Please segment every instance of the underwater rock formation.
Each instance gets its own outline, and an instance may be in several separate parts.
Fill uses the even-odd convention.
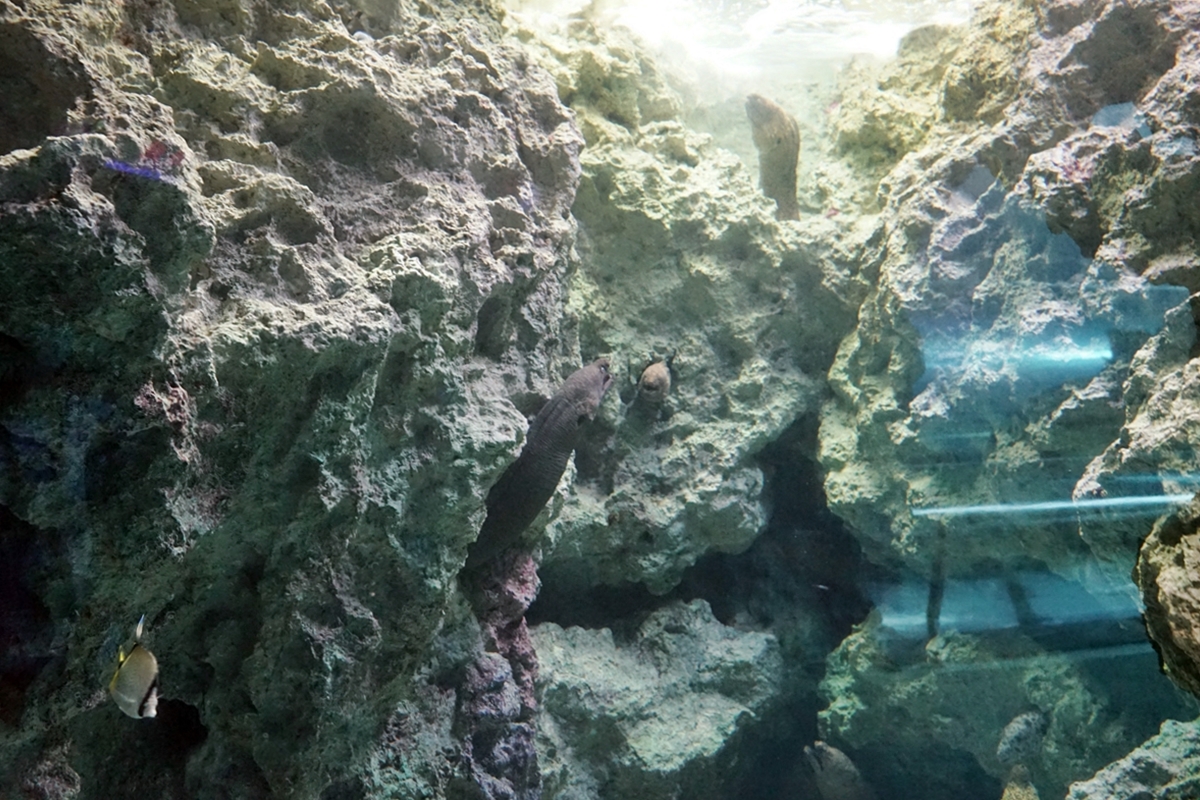
[[[1200,726],[1195,722],[1182,722],[1167,719],[1162,725],[1160,733],[1141,746],[1098,772],[1090,779],[1072,784],[1066,800],[1133,800],[1138,797],[1159,799],[1195,797],[1200,793]]]
[[[1112,565],[1112,580],[1122,583],[1138,538],[1108,531],[1144,529],[1170,505],[1151,499],[1179,494],[1169,484],[1153,485],[1151,472],[1192,472],[1197,466],[1154,457],[1137,473],[1089,464],[1122,440],[1126,384],[1136,390],[1133,374],[1160,332],[1186,352],[1195,327],[1170,321],[1190,291],[1182,272],[1165,269],[1177,237],[1158,237],[1160,213],[1172,215],[1171,204],[1148,204],[1193,173],[1196,160],[1178,147],[1189,89],[1171,63],[1193,57],[1192,34],[1183,32],[1185,7],[1141,6],[1136,33],[1122,27],[1126,12],[1120,4],[1100,4],[1091,12],[1051,9],[1023,61],[1004,120],[968,132],[932,127],[881,183],[886,205],[878,291],[864,302],[857,331],[845,340],[830,374],[836,400],[824,409],[822,452],[831,506],[859,530],[871,558],[927,572],[942,552],[951,574],[983,559],[1035,558],[1066,574],[1075,568],[1080,531],[1096,557]],[[1136,518],[1125,508],[1058,515],[1054,503],[1101,497],[1149,497]],[[1136,91],[1149,127],[1107,125],[1095,112],[1131,100]],[[1139,48],[1155,53],[1133,83],[1117,80],[1108,61]],[[1105,52],[1090,37],[1115,36],[1121,46]],[[1085,58],[1089,68],[1046,67]],[[1066,186],[1085,194],[1068,201]],[[1009,505],[1010,514],[989,513]]]
[[[472,649],[479,651],[463,671],[464,677],[457,687],[458,698],[454,728],[461,743],[461,761],[468,771],[470,784],[485,797],[532,799],[540,797],[541,777],[535,740],[538,703],[534,694],[539,664],[524,616],[539,589],[535,562],[529,554],[513,547],[464,572],[468,585],[464,587],[479,625],[480,640]]]
[[[623,353],[624,362],[613,360],[618,389],[625,404],[633,401],[645,353],[673,354],[671,394],[657,415],[604,411],[592,429],[593,443],[576,462],[582,491],[549,528],[551,540],[541,572],[544,581],[575,585],[644,583],[658,595],[677,585],[684,570],[707,552],[742,552],[763,527],[762,475],[752,458],[797,418],[820,407],[821,380],[840,338],[853,326],[853,310],[868,288],[855,265],[870,230],[845,229],[819,217],[807,226],[780,226],[745,164],[677,120],[680,102],[658,71],[619,36],[580,22],[565,39],[518,30],[565,93],[587,139],[580,190],[572,212],[580,225],[579,253],[584,265],[570,277],[571,310],[579,321],[581,345],[588,352]],[[614,96],[625,97],[625,113],[613,114]]]
[[[1144,617],[1147,629],[1156,646],[1168,674],[1175,681],[1195,695],[1200,696],[1200,584],[1197,579],[1196,565],[1200,556],[1197,535],[1200,531],[1200,501],[1195,500],[1175,514],[1159,521],[1142,545],[1135,574],[1145,605]]]
[[[992,27],[1007,16],[986,5],[968,33],[930,31],[880,77],[872,103],[937,100],[919,137],[908,122],[887,141],[868,131],[841,139],[847,157],[883,165],[879,289],[867,299],[829,374],[835,398],[823,409],[821,455],[830,507],[850,524],[869,557],[935,587],[958,580],[1010,580],[1014,570],[1035,567],[1078,581],[1101,597],[1131,596],[1128,575],[1140,542],[1156,519],[1196,491],[1195,403],[1185,388],[1195,350],[1196,316],[1187,297],[1196,290],[1193,243],[1200,219],[1177,205],[1175,192],[1200,178],[1195,146],[1195,75],[1199,50],[1191,4],[1010,4],[1013,25],[1036,34],[996,76],[996,97],[968,103],[994,110],[965,126],[944,128],[942,120],[960,119],[961,92],[946,83],[940,98],[913,74],[952,76],[971,58],[967,42],[1014,43]],[[1005,691],[1006,677],[963,691],[965,668],[941,672],[928,665],[868,697],[843,681],[871,683],[879,663],[840,655],[831,660],[823,731],[864,749],[876,730],[894,730],[884,709],[899,705],[918,730],[909,748],[933,741],[966,750],[997,779],[1006,772],[992,761],[1000,718],[988,743],[942,729],[960,719],[978,724],[980,691]],[[1015,710],[1033,701],[1050,719],[1045,748],[1029,771],[1042,796],[1060,796],[1066,785],[1145,736],[1153,715],[1121,722],[1115,709],[1088,741],[1061,741],[1065,697],[1081,722],[1122,694],[1120,659],[1113,659],[1109,679],[1083,687],[1081,672],[1064,661],[1045,681],[1058,687],[1041,702],[1020,694],[987,706]],[[1143,551],[1141,577],[1149,624],[1159,641],[1169,641],[1155,575],[1179,553],[1157,543]],[[1163,714],[1187,714],[1186,705],[1159,689]],[[854,128],[854,94],[837,124]],[[973,709],[941,706],[971,696]],[[1045,654],[1034,660],[1055,665],[1062,656]],[[886,115],[869,124],[888,126]]]
[[[757,94],[750,94],[746,100],[746,112],[752,128],[752,137],[759,156],[759,182],[764,194],[775,201],[777,206],[776,217],[781,220],[794,220],[800,218],[796,194],[796,175],[801,143],[797,121],[775,103]]]
[[[538,734],[542,737],[543,768],[547,795],[555,797],[634,797],[656,800],[685,796],[699,800],[721,797],[719,775],[735,760],[737,737],[778,694],[781,666],[777,641],[770,634],[737,631],[716,621],[706,601],[668,605],[649,616],[628,641],[618,641],[609,629],[594,630],[544,623],[533,628],[532,637],[541,659],[540,685],[544,705]]]
[[[19,70],[11,86],[43,88],[4,102],[28,115],[0,157],[0,339],[4,351],[0,496],[16,602],[4,610],[4,639],[22,643],[5,660],[1,795],[50,780],[69,766],[86,798],[133,792],[162,797],[235,795],[313,797],[365,791],[382,774],[398,785],[433,786],[473,778],[453,731],[455,695],[427,682],[439,630],[470,644],[440,669],[470,663],[481,638],[455,609],[455,576],[483,517],[486,490],[519,447],[527,421],[518,404],[549,394],[580,353],[562,314],[581,139],[549,76],[500,40],[493,8],[398,6],[386,13],[302,2],[256,9],[188,3],[3,6],[5,67]],[[96,700],[127,627],[145,611],[163,684],[157,718],[140,732],[122,725],[118,709]]]
[[[1049,798],[1137,745],[1167,713],[1195,713],[1153,678],[1150,651],[1084,668],[1070,652],[1045,652],[1056,622],[1020,592],[1022,571],[1060,575],[1129,596],[1133,555],[1154,520],[1196,491],[1196,290],[1200,42],[1191,1],[986,3],[968,27],[914,30],[890,65],[853,64],[826,103],[829,141],[805,141],[819,167],[798,186],[804,224],[780,224],[750,165],[686,123],[688,105],[637,41],[577,18],[555,36],[524,30],[492,2],[24,2],[0,5],[0,431],[0,795],[45,797],[560,798],[714,796],[775,755],[773,733],[787,731],[786,759],[820,735],[845,745],[881,795],[920,785],[926,800],[1000,794],[1008,770],[996,747],[1013,716],[1038,707],[1049,721],[1041,747],[1022,751],[1034,790]],[[609,356],[618,389],[587,428],[561,483],[527,530],[533,551],[496,559],[470,597],[458,580],[493,485],[525,444],[529,418],[585,357]],[[1151,630],[1178,680],[1196,690],[1195,619],[1189,511],[1147,539],[1138,576]],[[154,720],[127,720],[103,693],[121,641],[144,612],[163,684]],[[861,615],[858,544],[884,579],[929,598],[916,639],[889,632],[885,613],[827,652]],[[523,623],[540,578],[561,598],[600,589],[631,596],[629,613],[585,628]],[[1013,615],[1012,631],[963,633],[948,608],[956,582],[991,581]],[[821,532],[767,523],[783,504],[763,502],[772,480],[776,498],[805,491],[811,516],[844,521]],[[671,353],[670,387],[647,414],[637,407],[642,369]],[[760,585],[752,603],[705,577],[714,573]],[[1156,747],[1190,742],[1188,730],[1168,724]],[[1160,785],[1190,785],[1190,755]],[[1098,617],[1071,624],[1120,631],[1128,620]],[[820,432],[787,449],[788,437],[820,417]],[[813,465],[782,470],[775,450]],[[721,594],[715,618],[696,587]],[[818,724],[816,686],[829,703]]]
[[[821,691],[829,706],[820,713],[821,734],[848,743],[875,774],[889,777],[874,787],[883,796],[920,784],[928,797],[956,797],[991,785],[998,797],[1001,783],[1009,774],[1013,755],[1022,758],[1034,784],[1045,797],[1062,796],[1069,784],[1121,755],[1130,742],[1140,741],[1167,714],[1187,712],[1166,681],[1142,685],[1137,705],[1110,707],[1109,694],[1121,691],[1123,682],[1141,669],[1153,676],[1154,653],[1142,651],[1090,664],[1070,653],[1047,653],[1035,642],[1016,633],[1000,637],[952,632],[937,636],[923,645],[908,643],[881,629],[875,616],[831,653]],[[1042,710],[1044,729],[1022,723],[1020,732],[1011,730],[1015,719],[1032,705]],[[1014,747],[1011,739],[1023,739],[1024,747]],[[997,747],[1003,739],[1011,740],[1003,749]]]

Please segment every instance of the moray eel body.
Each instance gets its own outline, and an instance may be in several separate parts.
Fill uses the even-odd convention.
[[[877,800],[873,790],[862,777],[857,768],[848,756],[838,749],[818,739],[812,746],[804,747],[804,755],[813,771],[817,786],[823,800]]]
[[[800,136],[798,123],[777,104],[757,94],[751,94],[746,98],[745,107],[752,129],[752,137],[759,155],[760,177],[761,188],[766,196],[777,202],[776,218],[782,220],[800,218],[797,197],[797,170],[800,147]]]
[[[474,568],[486,563],[506,549],[518,544],[521,536],[553,495],[576,445],[581,423],[593,418],[606,392],[613,382],[607,359],[600,359],[570,375],[559,391],[542,407],[532,422],[522,452],[491,488],[486,499],[487,515],[477,539],[468,552],[467,567]]]

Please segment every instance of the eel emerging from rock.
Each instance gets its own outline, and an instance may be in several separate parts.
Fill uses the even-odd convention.
[[[804,755],[813,771],[817,786],[823,800],[876,800],[876,795],[870,786],[862,777],[857,768],[848,756],[838,749],[818,739],[813,745],[804,748]]]
[[[753,140],[759,155],[760,185],[765,195],[777,202],[776,218],[782,220],[800,218],[797,197],[797,168],[800,149],[800,135],[798,123],[777,104],[757,94],[749,94],[745,103],[746,112],[751,124]]]
[[[606,392],[613,382],[608,360],[602,358],[573,373],[537,414],[531,424],[521,453],[491,488],[486,499],[487,515],[477,539],[470,547],[466,567],[473,569],[485,564],[505,550],[519,543],[521,535],[537,516],[555,491],[577,442],[581,422],[593,418]]]

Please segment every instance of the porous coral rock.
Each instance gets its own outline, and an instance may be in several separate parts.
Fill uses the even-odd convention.
[[[1193,285],[1188,244],[1198,231],[1192,215],[1175,205],[1176,191],[1199,175],[1181,120],[1194,117],[1194,82],[1180,77],[1196,71],[1195,6],[1177,4],[1055,3],[1040,9],[1034,37],[1002,116],[990,124],[965,119],[954,128],[934,128],[883,179],[878,288],[860,308],[857,328],[842,344],[828,378],[835,394],[822,411],[821,452],[830,507],[850,522],[872,560],[897,564],[922,576],[963,574],[1031,558],[1050,570],[1110,584],[1105,591],[1134,592],[1127,577],[1139,540],[1180,495],[1194,490],[1185,476],[1195,475],[1194,408],[1185,377],[1195,338],[1195,316],[1185,301]],[[920,730],[912,748],[934,737],[956,747],[970,737],[933,731],[981,712],[976,689],[970,711],[911,707],[885,715],[910,689],[893,685],[862,700],[858,689],[837,683],[847,673],[865,682],[887,662],[850,666],[838,655],[826,680],[828,733],[860,746],[877,730]],[[1055,743],[1057,718],[1052,714],[1051,734],[1034,783],[1050,780],[1056,791],[1133,743],[1147,720],[1125,727],[1111,722],[1099,741]],[[1056,698],[1076,697],[1078,720],[1088,719],[1109,700],[1098,686],[1084,694],[1074,667],[1037,679]],[[920,677],[934,706],[960,695],[962,674],[932,670]],[[1133,124],[1102,124],[1095,112],[1130,101]],[[971,756],[1001,778],[989,759],[994,739]],[[1157,590],[1147,568],[1142,581],[1148,602]],[[1168,550],[1143,559],[1168,564]],[[1136,50],[1149,56],[1135,64],[1128,60]],[[1084,370],[1089,353],[1103,357]],[[1186,613],[1173,623],[1186,632]],[[1103,347],[1088,351],[1095,333]],[[1035,369],[1039,352],[1051,358]]]
[[[53,596],[55,639],[38,638],[20,663],[56,665],[14,695],[22,723],[0,739],[6,788],[37,777],[47,749],[67,740],[66,763],[80,776],[83,798],[126,793],[204,796],[210,791],[315,797],[327,792],[394,791],[372,781],[403,755],[388,748],[415,740],[440,743],[414,752],[437,761],[405,773],[417,793],[482,776],[444,725],[445,693],[416,672],[449,651],[435,640],[455,596],[455,576],[482,518],[485,490],[519,448],[527,418],[515,407],[549,391],[581,356],[562,312],[581,139],[549,76],[497,39],[496,9],[401,5],[379,14],[319,2],[250,8],[182,3],[3,6],[4,41],[40,42],[47,55],[20,63],[30,84],[50,87],[39,128],[24,128],[0,162],[3,346],[17,366],[5,369],[0,494],[18,557],[44,560],[48,570],[19,575],[25,604],[8,613],[37,620]],[[123,728],[95,698],[115,648],[142,611],[162,670],[161,757],[141,758],[150,729]],[[451,614],[444,632],[462,664],[481,646],[478,629]]]
[[[628,642],[617,641],[610,630],[564,629],[550,622],[535,626],[531,632],[541,660],[540,687],[543,700],[541,734],[547,792],[553,797],[598,796],[584,786],[605,786],[600,796],[645,798],[712,797],[721,784],[715,777],[732,756],[731,742],[778,693],[781,667],[778,646],[771,634],[730,629],[717,622],[705,600],[673,604],[652,613]]]
[[[1135,574],[1145,605],[1144,617],[1149,634],[1155,642],[1167,673],[1179,684],[1200,697],[1200,587],[1197,580],[1197,565],[1200,561],[1200,550],[1197,534],[1200,529],[1200,502],[1194,500],[1174,515],[1159,521],[1142,545]]]
[[[1024,763],[1042,796],[1062,796],[1067,786],[1121,754],[1131,741],[1138,741],[1158,724],[1162,710],[1178,707],[1171,686],[1164,682],[1142,688],[1138,707],[1112,708],[1093,668],[1067,654],[1049,654],[1019,634],[1002,640],[951,631],[928,640],[921,653],[881,636],[873,618],[850,636],[830,655],[820,691],[830,704],[820,715],[821,735],[853,746],[868,778],[878,774],[871,765],[889,762],[888,780],[898,787],[922,784],[930,796],[959,796],[980,781],[971,771],[981,767],[994,779],[998,792],[1011,767],[997,758],[997,744],[1012,718],[1031,707],[1040,708],[1049,723],[1038,753]],[[1130,654],[1127,664],[1101,667],[1119,674],[1153,668],[1152,653]],[[923,759],[896,757],[896,753],[925,753]],[[888,789],[877,783],[876,788],[885,797]]]
[[[489,3],[32,3],[0,10],[0,66],[22,77],[2,110],[0,169],[0,427],[3,556],[20,574],[4,693],[3,790],[81,786],[82,796],[231,794],[348,797],[528,794],[501,757],[474,763],[462,731],[487,715],[528,724],[453,578],[480,520],[485,490],[519,449],[528,414],[585,355],[617,354],[627,402],[646,357],[677,353],[675,386],[657,414],[637,416],[610,399],[551,510],[547,574],[567,587],[635,580],[663,593],[703,554],[744,549],[764,523],[756,455],[796,419],[823,410],[821,454],[831,500],[876,561],[952,571],[1019,552],[1065,572],[1095,553],[1115,565],[1130,554],[1137,523],[1096,518],[1080,541],[1074,519],[1023,528],[950,526],[952,549],[923,508],[1089,494],[1145,454],[1181,473],[1196,471],[1187,407],[1187,313],[1168,314],[1147,280],[1195,288],[1196,58],[1193,2],[1065,2],[987,6],[966,31],[918,30],[893,66],[848,72],[843,105],[830,108],[845,148],[800,199],[803,212],[833,200],[829,217],[779,225],[743,163],[679,122],[683,105],[636,43],[579,22],[557,43],[521,31],[526,50],[499,43],[499,11]],[[737,736],[776,697],[772,637],[723,629],[697,604],[660,611],[639,641],[661,657],[652,674],[601,633],[542,626],[545,642],[575,642],[546,656],[544,755],[552,791],[600,794],[613,752],[630,793],[712,788],[705,778],[735,755]],[[829,724],[868,747],[879,732],[910,729],[906,757],[936,740],[990,767],[997,730],[1035,694],[1081,730],[1104,700],[1080,689],[1070,668],[1035,676],[1036,692],[1001,682],[1006,706],[989,735],[962,731],[960,707],[980,696],[952,670],[928,668],[911,687],[889,681],[886,658],[832,675]],[[100,690],[111,653],[143,610],[163,669],[162,728],[118,728]],[[1055,387],[1021,378],[1003,335],[1078,332],[1107,314],[1113,364]],[[611,674],[572,659],[585,650],[674,694],[639,694],[669,711],[657,717],[613,694],[593,727],[570,693]],[[929,374],[927,322],[970,318],[977,364],[968,381]],[[1129,731],[1105,722],[1097,743],[1081,743],[1051,725],[1047,769],[1058,783],[1128,744]],[[1130,101],[1152,131],[1087,130],[1096,110]],[[932,652],[941,664],[978,646],[941,637]],[[694,681],[696,664],[717,665],[721,688]],[[575,220],[583,227],[578,260],[571,258]],[[687,644],[698,636],[737,657]],[[1093,458],[1095,485],[1075,482]],[[958,421],[965,409],[990,437]]]
[[[759,499],[763,478],[752,457],[798,416],[818,408],[820,380],[841,334],[850,329],[853,307],[867,289],[853,263],[873,228],[840,227],[819,219],[802,226],[779,225],[746,164],[672,118],[680,104],[657,101],[674,93],[646,55],[634,60],[618,58],[627,42],[582,22],[566,32],[582,51],[597,54],[582,61],[559,39],[523,34],[559,79],[559,86],[578,113],[589,143],[582,156],[583,177],[573,212],[580,223],[580,268],[571,277],[570,298],[584,350],[625,354],[615,369],[623,401],[631,403],[643,353],[674,353],[672,395],[653,419],[632,409],[605,408],[578,463],[579,498],[552,525],[543,573],[547,581],[585,584],[642,581],[656,594],[671,589],[688,566],[708,551],[737,552],[748,546],[765,521]],[[604,64],[645,113],[614,116],[603,112],[605,83],[586,76]],[[637,76],[623,73],[640,63]]]
[[[1200,723],[1168,720],[1162,724],[1160,732],[1124,757],[1099,771],[1092,778],[1073,784],[1067,795],[1067,800],[1131,800],[1144,798],[1156,800],[1192,797],[1200,793]]]
[[[823,410],[822,458],[828,470],[827,489],[835,509],[855,524],[875,559],[905,561],[923,570],[936,552],[931,524],[945,525],[964,566],[983,556],[972,548],[992,549],[996,558],[1032,553],[1053,568],[1070,571],[1079,558],[1075,524],[1051,519],[1035,536],[1009,526],[991,527],[986,516],[941,516],[922,510],[1069,498],[1089,462],[1117,439],[1123,421],[1117,409],[1136,349],[1159,329],[1184,330],[1168,323],[1166,311],[1187,297],[1185,287],[1149,283],[1140,273],[1148,267],[1127,230],[1118,236],[1149,189],[1128,193],[1129,181],[1108,180],[1105,166],[1090,167],[1086,152],[1112,152],[1094,163],[1134,168],[1140,182],[1158,187],[1161,167],[1134,155],[1154,146],[1129,130],[1087,131],[1092,112],[1126,97],[1103,79],[1105,67],[1091,84],[1085,70],[1041,70],[1048,58],[1084,48],[1094,62],[1104,53],[1080,43],[1097,28],[1114,32],[1124,12],[1117,5],[1099,5],[1064,29],[1059,7],[1048,9],[1004,122],[927,140],[922,150],[907,155],[881,184],[887,200],[879,288],[860,309],[858,330],[844,341],[830,376],[836,399]],[[1139,34],[1152,46],[1190,54],[1192,37],[1180,28],[1185,7],[1141,8],[1149,26]],[[1059,209],[1039,174],[1087,192],[1080,218]],[[1067,348],[1054,359],[1080,354],[1076,373],[1034,367],[1035,353],[1055,340]],[[1181,97],[1163,86],[1178,81],[1166,67],[1139,86],[1153,97]],[[1083,372],[1089,341],[1106,341],[1092,370]],[[1097,548],[1103,561],[1132,557],[1127,539],[1120,551]],[[1007,341],[1034,359],[1023,365],[1002,354]],[[1052,159],[1035,152],[1058,141],[1065,155]],[[1059,130],[1042,130],[1033,118],[1062,121]],[[1043,223],[1041,209],[1022,198],[1048,203],[1051,212]],[[1160,281],[1182,273],[1164,268],[1154,277]],[[990,345],[976,338],[985,329],[995,338]],[[1080,243],[1054,233],[1064,230],[1080,237]],[[1004,180],[1016,187],[1006,200]]]

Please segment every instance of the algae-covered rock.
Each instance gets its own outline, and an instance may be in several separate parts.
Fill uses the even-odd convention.
[[[880,179],[906,155],[949,135],[1000,122],[1023,88],[1020,79],[1044,13],[1035,2],[984,2],[975,7],[970,26],[928,25],[908,33],[901,42],[895,60],[875,70],[868,63],[853,63],[840,78],[841,97],[831,115],[830,127],[837,154],[850,160],[861,171]]]
[[[1067,796],[1068,800],[1133,800],[1137,798],[1152,798],[1158,800],[1195,797],[1200,793],[1200,723],[1168,720],[1163,723],[1160,732],[1124,757],[1099,771],[1092,778],[1073,784]]]
[[[655,592],[670,590],[686,567],[708,551],[736,552],[746,548],[765,522],[760,502],[762,476],[752,457],[799,415],[817,408],[821,364],[832,352],[832,336],[823,354],[806,331],[846,329],[846,307],[822,280],[821,263],[812,251],[788,252],[781,247],[769,207],[757,193],[743,164],[678,126],[663,124],[642,130],[634,147],[617,141],[588,148],[584,177],[574,211],[582,226],[581,267],[571,281],[571,298],[584,348],[624,354],[614,368],[623,405],[607,407],[599,422],[607,430],[593,456],[577,463],[581,478],[597,488],[562,516],[552,534],[558,540],[547,556],[548,576],[560,570],[585,583],[643,581]],[[656,357],[673,356],[671,396],[654,410],[633,403],[636,383],[644,366]]]
[[[845,340],[829,376],[835,397],[823,410],[822,454],[831,504],[857,527],[874,559],[902,561],[926,574],[943,550],[963,568],[984,558],[1032,557],[1067,574],[1078,567],[1080,532],[1119,584],[1142,531],[1171,504],[1170,475],[1196,466],[1164,463],[1164,479],[1122,475],[1108,485],[1090,477],[1105,450],[1124,448],[1122,402],[1142,382],[1133,376],[1151,350],[1191,347],[1194,326],[1174,321],[1188,293],[1186,271],[1170,243],[1141,250],[1156,226],[1142,198],[1180,184],[1181,175],[1194,174],[1188,156],[1157,156],[1179,133],[1110,125],[1091,113],[1127,99],[1128,85],[1106,80],[1107,66],[1097,72],[1046,66],[1052,54],[1085,52],[1093,64],[1107,61],[1086,36],[1117,35],[1120,7],[1103,4],[1066,23],[1063,9],[1046,10],[1004,120],[988,128],[935,132],[897,165],[882,183],[887,203],[878,290],[861,306],[857,330]],[[1181,9],[1146,7],[1143,37],[1156,53],[1163,47],[1190,59],[1188,37],[1180,31]],[[1177,74],[1158,66],[1144,76],[1150,117],[1168,120],[1168,103],[1183,103]],[[1114,497],[1146,497],[1139,511],[1105,512]],[[1082,506],[1082,518],[1053,510],[1070,501],[1109,500]],[[1012,506],[1009,515],[989,514],[988,510]],[[982,15],[976,24],[994,24],[996,16]],[[1108,535],[1115,525],[1131,534]]]
[[[935,582],[957,575],[1004,574],[1029,561],[1116,595],[1133,593],[1127,577],[1139,543],[1159,517],[1195,492],[1195,403],[1185,387],[1197,329],[1188,298],[1195,281],[1187,244],[1200,229],[1171,199],[1198,174],[1191,135],[1178,126],[1194,116],[1193,84],[1180,78],[1172,64],[1196,64],[1196,39],[1185,23],[1195,12],[1187,5],[1062,4],[1041,7],[1015,81],[997,92],[1010,99],[1003,112],[950,129],[932,127],[882,180],[883,221],[879,287],[861,306],[857,329],[844,340],[829,376],[834,395],[822,412],[821,455],[831,507],[849,521],[872,560],[897,564]],[[1053,796],[1145,735],[1151,717],[1120,719],[1126,680],[1143,691],[1163,692],[1143,654],[1140,673],[1115,655],[1087,672],[1067,657],[1034,652],[1013,660],[980,641],[968,646],[988,668],[895,668],[868,631],[851,637],[831,659],[823,732],[862,750],[878,731],[913,731],[909,754],[939,741],[935,764],[954,764],[956,750],[1000,780],[1007,770],[994,762],[998,732],[1026,703],[1046,714],[1050,725],[1038,762],[1027,765],[1040,796]],[[1172,562],[1184,556],[1186,538],[1150,536],[1138,577],[1147,603],[1147,620],[1170,665],[1191,686],[1191,658],[1170,643],[1190,641],[1189,584]],[[968,732],[954,729],[958,723],[976,724],[1000,707],[1004,713]],[[1163,693],[1161,713],[1180,713],[1185,707]],[[985,27],[999,18],[993,9],[974,19]],[[976,43],[998,34],[967,33]],[[876,653],[853,663],[849,653]],[[1032,685],[1045,699],[1032,701]]]
[[[26,644],[13,659],[11,674],[26,676],[4,693],[8,728],[0,738],[6,794],[69,768],[79,776],[82,798],[138,793],[167,797],[231,794],[308,797],[351,789],[404,736],[441,743],[416,750],[423,792],[443,779],[459,741],[444,740],[446,698],[415,673],[432,655],[467,547],[478,530],[487,488],[520,447],[529,401],[547,394],[581,358],[563,312],[581,139],[549,76],[499,39],[495,11],[399,7],[381,16],[304,2],[225,12],[191,3],[4,6],[5,58],[19,73],[12,86],[46,86],[46,95],[15,98],[42,121],[16,129],[0,164],[0,331],[4,355],[0,487],[7,553],[18,563],[16,603],[4,613]],[[141,613],[162,673],[160,716],[139,729],[123,725],[101,692],[116,648]]]
[[[539,685],[543,704],[540,720],[546,789],[550,796],[636,797],[653,798],[720,796],[720,769],[731,764],[737,737],[778,694],[781,668],[777,643],[770,634],[733,630],[716,622],[707,603],[699,600],[686,604],[673,604],[653,613],[628,641],[617,640],[609,629],[562,628],[550,622],[533,627],[532,634],[540,659]]]
[[[873,80],[872,71],[864,67],[843,80],[843,98],[832,121],[836,144],[842,154],[859,160],[863,168],[886,171],[903,156],[921,146],[934,123],[942,117],[940,87],[949,66],[961,44],[962,30],[954,27],[928,26],[909,33],[902,41],[895,62],[887,66],[878,80]]]
[[[573,213],[580,224],[580,268],[570,277],[571,306],[585,351],[620,353],[615,368],[622,406],[607,406],[577,464],[580,495],[551,528],[543,573],[548,581],[585,584],[643,582],[657,594],[677,584],[684,569],[707,552],[739,552],[747,547],[766,521],[759,499],[763,479],[753,457],[799,416],[818,408],[821,377],[866,288],[853,262],[872,232],[870,227],[842,229],[823,220],[796,227],[774,221],[772,203],[756,189],[754,174],[743,162],[663,112],[619,116],[602,113],[602,95],[564,88],[589,85],[590,64],[641,64],[636,96],[670,97],[670,90],[650,61],[618,58],[628,44],[618,36],[598,33],[590,24],[578,23],[566,41],[523,34],[533,45],[542,42],[544,64],[559,77],[560,90],[576,109],[589,142],[582,158],[583,174]],[[658,407],[635,403],[637,380],[648,363],[670,357],[671,395]],[[600,54],[580,61],[575,50]]]
[[[1013,723],[1021,714],[1038,715],[1041,735],[1022,747],[1019,756],[1038,792],[1045,797],[1062,796],[1067,786],[1115,758],[1157,725],[1162,715],[1182,708],[1168,684],[1143,685],[1136,708],[1111,705],[1110,696],[1140,672],[1153,671],[1153,653],[1143,650],[1092,663],[1071,653],[1049,653],[1019,633],[1000,638],[951,631],[930,639],[919,652],[869,622],[846,639],[830,656],[820,691],[830,705],[820,713],[821,736],[853,746],[866,775],[886,797],[886,786],[925,786],[927,796],[954,797],[985,781],[998,787],[1010,775],[1012,754]],[[991,781],[977,773],[982,768]]]
[[[824,583],[808,538],[789,528],[731,575],[768,584],[753,602],[726,596],[721,620],[762,624],[766,632],[720,625],[703,601],[662,600],[699,560],[746,550],[767,524],[765,464],[777,499],[823,482],[848,553],[932,579],[1032,568],[1104,578],[1126,592],[1134,550],[1154,519],[1195,489],[1194,313],[1184,299],[1197,289],[1197,37],[1191,3],[1076,2],[984,4],[968,27],[914,30],[893,63],[846,69],[837,99],[811,91],[800,177],[799,220],[777,220],[745,162],[683,121],[697,119],[640,42],[577,17],[551,36],[507,24],[493,2],[27,2],[0,6],[0,378],[0,794],[42,797],[537,797],[712,797],[771,756],[771,725],[801,707],[788,733],[845,745],[880,791],[919,786],[928,798],[998,795],[1009,764],[996,753],[1007,724],[1034,710],[1048,721],[1040,745],[1016,748],[1044,798],[1127,750],[1173,705],[1145,680],[1147,658],[1088,667],[1025,641],[942,631],[912,660],[864,628],[830,659],[821,732],[811,696],[828,646],[820,605],[858,590]],[[555,597],[616,585],[644,605],[613,632],[540,624],[529,639],[521,615],[538,590],[537,562],[521,553],[504,616],[480,619],[457,581],[490,487],[520,450],[529,419],[567,374],[597,355],[612,358],[617,379],[548,509],[532,526]],[[1173,673],[1196,687],[1188,514],[1148,539],[1139,575],[1151,628]],[[125,720],[102,692],[117,648],[141,613],[161,667],[162,701],[155,722]],[[798,429],[821,417],[820,445],[795,445],[821,468],[777,469]],[[655,363],[668,390],[650,399],[637,381]],[[540,654],[542,710],[528,691]],[[792,505],[828,519],[822,498]]]
[[[1200,554],[1197,535],[1200,528],[1200,505],[1195,499],[1175,514],[1158,522],[1142,544],[1135,575],[1145,606],[1144,616],[1148,632],[1156,645],[1166,671],[1175,681],[1195,695],[1200,696],[1200,584],[1197,578],[1196,562]]]

